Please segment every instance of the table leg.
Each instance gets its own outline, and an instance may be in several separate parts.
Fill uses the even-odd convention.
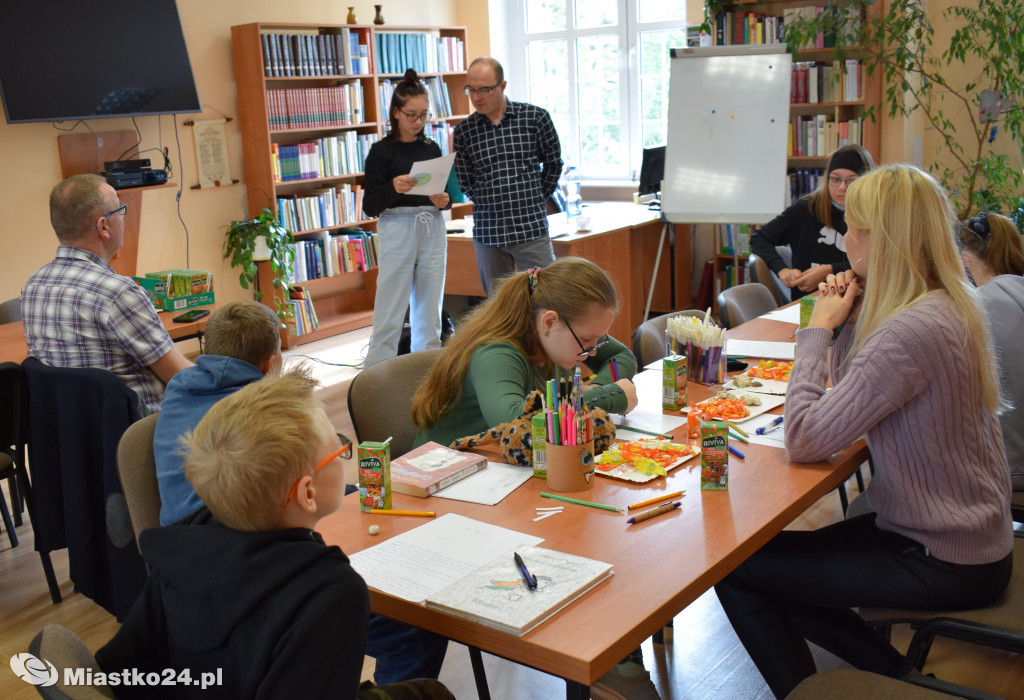
[[[566,700],[589,700],[590,696],[590,687],[571,680],[566,680]]]
[[[476,684],[479,700],[490,700],[490,696],[485,671],[482,660],[482,655],[480,649],[472,646],[468,647],[472,667]]]

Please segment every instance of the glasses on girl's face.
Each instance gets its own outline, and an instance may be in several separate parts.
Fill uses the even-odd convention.
[[[324,467],[338,457],[343,455],[347,458],[351,456],[351,441],[345,436],[340,433],[336,433],[340,446],[336,451],[315,466],[311,473],[315,472]],[[297,480],[288,493],[285,503],[280,510],[285,511],[289,502],[294,498],[297,492],[299,480]]]
[[[408,112],[404,110],[399,110],[408,120],[412,122],[423,121],[427,121],[431,118],[432,114],[430,111],[419,113]]]
[[[843,179],[836,176],[829,176],[828,181],[831,186],[838,187],[844,184],[848,186],[852,185],[859,178],[855,177]]]
[[[568,321],[563,321],[576,341],[581,351],[577,356],[580,357],[586,357],[609,342],[608,338],[599,341],[592,346],[588,348],[584,346],[575,333]]]

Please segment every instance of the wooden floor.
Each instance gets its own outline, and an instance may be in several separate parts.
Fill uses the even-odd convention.
[[[0,698],[37,698],[36,690],[13,675],[7,662],[12,655],[26,651],[30,640],[46,623],[61,623],[76,632],[92,650],[100,647],[117,631],[115,619],[89,600],[72,591],[65,552],[54,553],[53,559],[64,600],[55,606],[50,600],[37,554],[33,551],[31,527],[27,524],[17,529],[22,545],[12,550],[4,530],[0,535]],[[675,617],[673,640],[663,645],[643,643],[644,661],[663,700],[702,699],[758,700],[772,696],[735,636],[712,590]],[[947,680],[982,689],[1012,700],[1024,700],[1024,657],[939,639],[933,647],[925,670]],[[369,337],[368,329],[286,350],[286,365],[303,360],[296,354],[306,354],[336,365],[310,364],[324,386],[320,392],[336,429],[352,437],[353,433],[346,406],[347,385],[358,370],[337,365],[359,365]],[[564,698],[564,684],[560,679],[484,654],[491,695],[496,700]],[[466,648],[452,643],[440,677],[458,699],[477,697]],[[790,526],[794,529],[811,529],[833,522],[842,517],[837,495],[826,496]],[[818,649],[816,656],[820,669],[845,666],[843,662]],[[893,642],[902,649],[909,640],[909,631],[897,628]],[[348,463],[347,472],[354,481],[354,462]],[[855,495],[857,487],[851,478],[847,488]],[[365,673],[369,675],[373,662],[368,658]]]

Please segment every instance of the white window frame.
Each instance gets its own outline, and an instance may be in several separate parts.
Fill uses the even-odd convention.
[[[569,111],[570,134],[559,133],[563,157],[567,164],[577,166],[581,179],[620,182],[636,182],[641,164],[643,144],[641,129],[639,45],[640,33],[649,31],[683,29],[694,23],[684,20],[639,23],[638,0],[618,0],[618,22],[617,26],[578,29],[573,26],[573,0],[565,0],[568,29],[555,31],[526,33],[525,0],[491,0],[492,47],[505,49],[491,52],[502,61],[509,84],[506,92],[512,100],[529,102],[527,42],[550,39],[566,39],[568,43]],[[624,117],[623,142],[627,151],[624,166],[613,172],[596,172],[580,162],[578,109],[575,56],[576,38],[617,34],[619,41],[619,91],[620,113]]]

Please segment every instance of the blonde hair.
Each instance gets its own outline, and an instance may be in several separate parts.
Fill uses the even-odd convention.
[[[944,291],[958,310],[966,332],[964,339],[977,363],[981,382],[983,403],[988,413],[997,414],[1001,406],[997,375],[986,317],[976,291],[967,278],[954,241],[955,214],[945,192],[932,176],[911,165],[897,164],[878,167],[851,185],[846,196],[846,221],[861,231],[869,250],[870,268],[849,359],[861,348],[868,337],[897,312],[912,306],[934,291]]]
[[[302,475],[311,472],[319,459],[322,446],[333,438],[318,417],[322,404],[312,393],[317,383],[304,367],[278,376],[265,377],[242,388],[214,404],[191,433],[181,439],[185,450],[185,473],[196,492],[221,524],[237,530],[256,531],[276,529],[289,489]]]
[[[547,368],[550,363],[539,341],[535,318],[542,310],[552,310],[563,320],[572,323],[588,313],[595,304],[604,309],[617,310],[617,295],[614,285],[602,269],[590,261],[575,257],[565,257],[556,260],[537,274],[535,289],[530,293],[530,271],[521,271],[503,279],[493,296],[474,310],[449,341],[427,378],[414,395],[412,405],[414,422],[421,427],[433,425],[459,398],[473,352],[480,346],[496,343],[507,343],[517,348],[532,363]]]
[[[957,226],[957,236],[962,249],[979,257],[995,276],[1006,274],[1024,275],[1024,240],[1011,219],[993,212],[984,212]],[[988,230],[987,236],[975,230],[975,225],[980,225],[983,231]]]
[[[257,366],[268,357],[275,356],[280,348],[279,321],[274,311],[262,304],[251,300],[243,301],[229,301],[211,315],[206,326],[205,354],[229,357],[245,361]]]
[[[77,241],[92,228],[103,213],[106,202],[106,198],[100,187],[107,183],[104,178],[95,174],[79,174],[64,179],[51,190],[49,202],[51,224],[60,242],[69,243]]]
[[[807,196],[809,208],[812,214],[828,227],[834,229],[837,222],[834,222],[832,217],[833,205],[828,185],[829,178],[833,169],[833,164],[837,157],[845,153],[851,152],[858,155],[863,164],[863,168],[857,173],[863,175],[875,167],[871,154],[859,144],[847,144],[836,149],[831,155],[823,177],[819,179],[818,186],[814,192]]]

